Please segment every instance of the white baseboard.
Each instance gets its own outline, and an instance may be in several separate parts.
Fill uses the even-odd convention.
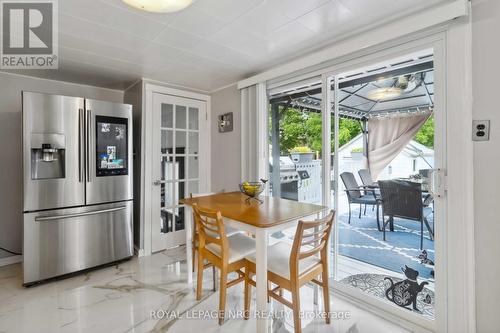
[[[23,258],[23,256],[21,255],[13,255],[13,256],[2,258],[0,260],[0,267],[3,266],[5,266],[17,263],[22,262]]]
[[[134,247],[134,254],[138,256],[138,257],[142,257],[145,256],[145,252],[144,249],[142,249],[138,248],[135,244]]]

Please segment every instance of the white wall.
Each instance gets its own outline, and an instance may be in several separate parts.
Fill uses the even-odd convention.
[[[23,185],[22,174],[22,107],[21,90],[32,91],[83,97],[116,102],[123,102],[123,93],[119,91],[50,80],[0,73],[0,246],[16,252],[22,252],[22,189]]]
[[[475,142],[474,147],[474,185],[475,243],[476,277],[477,333],[500,332],[500,311],[499,307],[500,293],[500,211],[499,207],[500,193],[500,115],[498,96],[500,70],[500,41],[498,35],[500,28],[500,0],[474,0],[472,11],[472,33],[473,115],[474,119],[491,119],[491,139],[487,142]]]
[[[235,85],[216,92],[211,95],[211,146],[212,162],[211,170],[212,178],[211,191],[219,191],[223,189],[227,191],[236,191],[241,180],[241,130],[240,117],[241,113],[240,92]],[[217,116],[233,111],[233,132],[219,133],[218,130]]]

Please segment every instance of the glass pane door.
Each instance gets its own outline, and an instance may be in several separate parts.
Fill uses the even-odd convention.
[[[185,243],[184,223],[185,219],[185,208],[179,201],[198,192],[207,183],[202,170],[204,162],[203,154],[200,154],[200,150],[203,146],[201,140],[204,133],[205,119],[205,104],[199,101],[164,95],[159,95],[154,97],[157,116],[157,121],[158,141],[157,145],[158,149],[155,153],[159,167],[156,171],[157,180],[155,183],[159,189],[156,194],[159,198],[157,207],[153,208],[159,210],[161,214],[154,214],[158,217],[156,226],[158,230],[153,232],[153,252]]]
[[[401,314],[411,313],[432,321],[435,317],[435,263],[441,259],[435,256],[436,241],[434,237],[435,211],[438,206],[428,185],[436,164],[434,113],[434,67],[432,49],[405,56],[397,61],[389,59],[381,63],[332,76],[331,80],[334,84],[331,89],[339,92],[337,96],[332,95],[334,132],[336,166],[332,175],[332,182],[336,183],[337,221],[332,252],[334,256],[333,284],[356,293],[365,293],[393,306],[395,311],[405,308]]]

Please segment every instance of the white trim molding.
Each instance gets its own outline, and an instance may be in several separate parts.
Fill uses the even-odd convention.
[[[461,17],[468,15],[469,11],[469,0],[456,0],[400,19],[340,41],[334,42],[328,47],[316,52],[276,67],[238,82],[238,89],[242,89],[250,86],[286,75],[291,73],[357,52],[394,40],[413,33],[434,27]]]
[[[8,257],[2,258],[0,260],[0,267],[9,265],[22,262],[23,260],[23,256],[21,255],[13,255]]]
[[[462,24],[456,24],[448,29],[446,39],[446,68],[447,84],[446,88],[447,122],[447,154],[448,158],[447,185],[448,200],[447,217],[449,223],[447,232],[448,272],[447,284],[435,287],[448,288],[448,309],[447,332],[465,332],[472,333],[476,332],[475,266],[474,227],[474,218],[473,143],[470,136],[470,125],[472,121],[472,70],[471,25],[470,19],[464,19]]]

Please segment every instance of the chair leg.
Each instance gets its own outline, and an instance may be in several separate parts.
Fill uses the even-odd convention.
[[[420,249],[421,250],[423,250],[423,223],[424,225],[423,220],[422,218],[421,223],[421,229],[420,227],[421,234]]]
[[[322,275],[323,290],[324,306],[326,324],[330,324],[330,301],[329,288],[328,271],[325,266]]]
[[[297,285],[293,285],[291,289],[292,297],[293,312],[294,322],[294,332],[297,333],[301,333],[301,326],[300,305],[300,289]]]
[[[362,204],[360,204],[359,217],[360,220],[361,218],[362,208]]]
[[[199,252],[198,258],[197,277],[197,283],[196,300],[200,300],[201,298],[202,291],[203,273],[204,269],[203,268],[203,258]]]
[[[250,273],[248,269],[246,269],[245,274],[245,278],[244,297],[244,318],[245,320],[249,319],[250,308],[251,292],[251,286],[249,282],[249,281],[251,277]]]
[[[351,222],[351,205],[349,202],[349,213],[348,224],[352,223]]]
[[[222,270],[221,269],[220,283],[220,287],[219,308],[219,325],[221,325],[224,323],[225,311],[226,300],[227,282],[227,272]]]
[[[383,225],[382,227],[383,231],[382,229],[383,233],[383,241],[386,241],[386,231],[385,233],[386,226],[386,222],[384,216],[383,219]]]
[[[367,206],[365,203],[364,211],[364,215],[366,215],[366,212]]]
[[[426,226],[426,227],[428,230],[430,237],[431,240],[434,240],[434,232],[430,226],[428,221],[427,218],[424,218],[424,222]]]
[[[379,206],[377,203],[376,208],[376,215],[377,223],[377,227],[379,231],[383,231],[381,229],[379,215]],[[384,239],[385,241],[385,238]]]
[[[387,224],[391,223],[391,222],[393,218],[392,216],[389,216],[386,222],[383,215],[382,217],[383,225],[383,240],[386,241],[386,228]]]

